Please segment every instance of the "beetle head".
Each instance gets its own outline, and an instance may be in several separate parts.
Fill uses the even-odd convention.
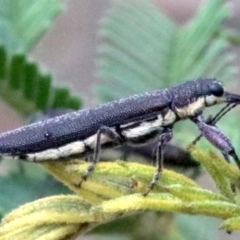
[[[222,83],[213,78],[211,79],[198,79],[194,81],[188,81],[171,88],[173,95],[172,108],[180,118],[186,118],[195,116],[201,113],[205,107],[206,107],[221,103],[240,103],[240,95],[234,94],[229,93],[224,90]]]

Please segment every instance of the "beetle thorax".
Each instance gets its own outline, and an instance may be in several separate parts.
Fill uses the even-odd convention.
[[[182,83],[171,88],[171,92],[173,97],[172,104],[172,108],[174,112],[178,115],[180,119],[183,119],[196,116],[196,115],[201,114],[206,105],[205,102],[205,98],[208,94],[209,85],[209,81],[199,79],[198,81],[194,81],[186,82]]]
[[[193,101],[188,103],[184,106],[180,106],[180,107],[175,106],[175,109],[174,109],[177,115],[182,119],[183,119],[195,116],[201,113],[203,110],[205,106],[205,101],[204,97],[199,97]]]

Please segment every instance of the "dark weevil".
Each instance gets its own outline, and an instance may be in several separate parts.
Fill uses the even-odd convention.
[[[35,162],[66,160],[76,157],[84,157],[93,154],[93,160],[85,174],[83,175],[82,180],[86,180],[89,174],[99,160],[99,156],[101,148],[108,148],[124,144],[143,144],[157,137],[157,143],[156,160],[157,170],[150,184],[149,191],[155,185],[163,166],[163,153],[167,144],[172,138],[172,131],[174,124],[181,120],[190,119],[198,128],[204,137],[227,157],[232,156],[240,169],[240,162],[230,141],[217,127],[207,122],[202,115],[203,110],[207,107],[221,103],[236,104],[240,103],[240,95],[230,93],[225,91],[221,83],[215,79],[196,79],[198,80],[187,81],[167,89],[158,90],[148,93],[141,94],[103,104],[97,107],[76,111],[22,127],[5,133],[0,134],[0,155],[6,155],[28,161]]]

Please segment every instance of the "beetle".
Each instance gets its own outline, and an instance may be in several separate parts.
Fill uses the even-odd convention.
[[[151,142],[145,145],[137,146],[139,145],[123,145],[118,147],[114,152],[103,154],[100,159],[104,159],[105,161],[109,161],[114,158],[119,158],[125,160],[130,158],[131,160],[131,155],[144,158],[146,161],[150,162],[153,160],[153,156],[155,151],[156,142],[157,138]],[[184,169],[193,168],[197,173],[197,169],[200,165],[191,155],[187,150],[180,147],[174,144],[168,144],[164,152],[164,163],[170,166],[175,166],[180,167]],[[27,124],[35,123],[41,121],[48,119],[68,113],[75,111],[69,108],[56,108],[44,110],[40,112],[35,113],[28,118]],[[227,106],[227,110],[225,106],[216,116],[209,118],[209,123],[214,124],[219,120],[219,114],[220,118],[228,112],[230,106]],[[192,142],[193,146],[203,136],[199,136]],[[232,109],[236,106],[231,106]]]
[[[240,162],[230,141],[216,126],[207,123],[202,115],[203,110],[207,107],[222,103],[237,104],[240,102],[240,95],[230,93],[225,91],[221,82],[213,78],[200,79],[187,81],[170,88],[132,96],[118,100],[113,101],[96,107],[69,113],[46,120],[28,125],[5,133],[0,134],[0,155],[5,155],[27,161],[36,162],[67,160],[77,157],[85,157],[93,154],[93,159],[86,172],[82,177],[82,181],[86,180],[89,174],[93,171],[96,164],[99,160],[99,156],[101,148],[109,148],[124,144],[144,144],[157,137],[157,142],[156,161],[157,169],[150,183],[149,190],[153,188],[158,179],[163,166],[163,153],[167,144],[172,138],[172,131],[174,124],[181,120],[189,119],[196,124],[202,135],[213,145],[222,152],[225,157],[232,156],[240,169]]]

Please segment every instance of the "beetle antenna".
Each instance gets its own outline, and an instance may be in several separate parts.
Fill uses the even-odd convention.
[[[239,104],[235,103],[234,104],[230,105],[232,104],[228,104],[217,113],[214,118],[213,117],[210,123],[210,124],[214,124],[212,125],[216,124],[216,122],[220,120],[225,114],[234,108]]]

